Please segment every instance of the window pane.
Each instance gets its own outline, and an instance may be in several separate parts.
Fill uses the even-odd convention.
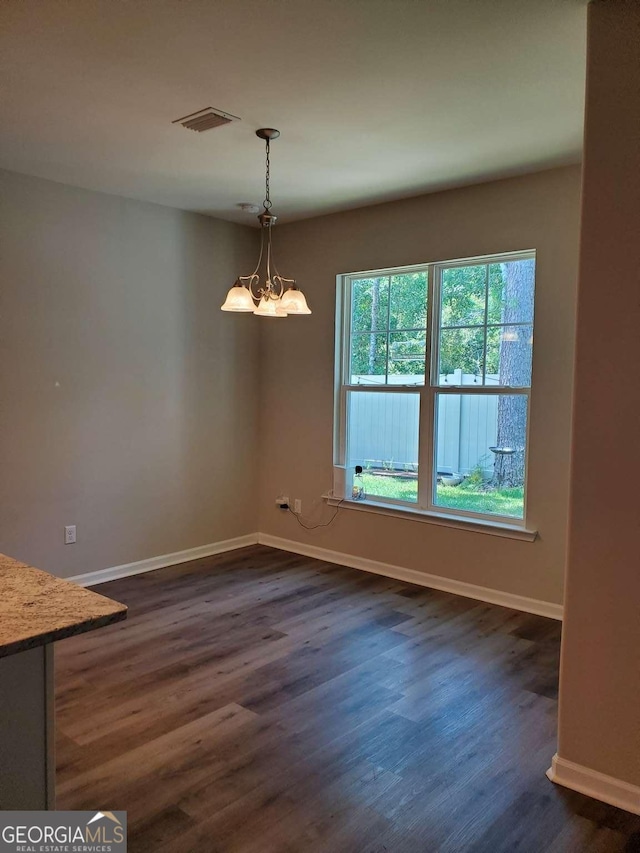
[[[516,323],[532,323],[534,312],[535,259],[525,259],[489,265],[489,323],[511,324]]]
[[[437,416],[435,504],[440,507],[523,519],[527,413],[528,400],[526,395],[463,394],[438,394],[436,404]]]
[[[391,295],[390,328],[399,330],[404,329],[426,328],[427,294],[428,278],[426,272],[418,272],[391,276]]]
[[[441,286],[441,326],[457,326],[480,325],[485,323],[485,303],[487,270],[485,264],[472,266],[447,268],[442,271]]]
[[[440,334],[439,351],[439,377],[438,384],[473,384],[482,382],[484,358],[484,328],[479,328],[465,329],[443,329]]]
[[[389,357],[388,384],[424,384],[425,368],[426,336],[426,330],[407,332],[391,332],[389,338]]]
[[[349,393],[347,407],[347,464],[352,470],[355,465],[360,465],[364,468],[361,480],[356,479],[354,483],[362,486],[367,497],[389,498],[411,502],[417,501],[419,395],[415,393],[387,393],[359,391]]]
[[[501,326],[488,329],[487,338],[487,367],[486,384],[497,385],[509,385],[515,387],[529,387],[531,382],[533,327],[529,325],[519,326]]]
[[[352,332],[375,330],[386,330],[388,323],[389,277],[379,277],[352,281],[351,302],[352,326]]]
[[[370,333],[357,333],[352,335],[350,360],[351,364],[350,373],[350,384],[386,384],[387,338],[387,333]]]

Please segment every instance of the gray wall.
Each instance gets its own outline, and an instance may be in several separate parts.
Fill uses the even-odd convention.
[[[278,266],[284,275],[295,276],[315,313],[261,326],[264,363],[261,388],[261,441],[268,450],[261,458],[260,531],[342,552],[551,602],[562,602],[568,507],[570,433],[580,187],[580,167],[569,167],[351,211],[282,226],[277,233]],[[274,507],[277,494],[303,499],[304,514],[327,520],[333,511],[323,507],[320,497],[332,484],[335,285],[337,274],[536,248],[536,321],[530,426],[529,521],[541,534],[535,543],[501,539],[488,535],[343,509],[331,526],[308,533]]]
[[[638,41],[640,30],[640,4],[621,2],[593,2],[589,7],[586,119],[573,443],[571,509],[560,690],[559,757],[638,787],[628,790],[628,801],[640,814],[640,523],[638,510],[640,387],[636,374],[640,360],[640,125]]]
[[[194,214],[5,172],[0,172],[0,472],[0,550],[64,577],[222,540],[256,531],[257,335],[254,318],[220,313],[218,306],[239,270],[252,266],[256,231]],[[63,526],[77,524],[77,545],[63,545]]]
[[[2,291],[0,373],[1,415],[0,550],[61,575],[73,575],[258,531],[551,602],[561,602],[566,543],[580,169],[570,167],[279,226],[275,239],[279,268],[296,275],[315,313],[279,323],[219,312],[219,304],[238,271],[253,266],[256,231],[204,217],[8,173],[2,174]],[[537,248],[537,300],[530,447],[529,520],[541,533],[535,544],[345,510],[331,527],[307,533],[274,508],[275,495],[283,492],[303,499],[305,516],[328,513],[319,498],[332,484],[335,277],[337,273]],[[78,525],[78,544],[63,546],[63,525]],[[258,376],[258,346],[264,362]]]

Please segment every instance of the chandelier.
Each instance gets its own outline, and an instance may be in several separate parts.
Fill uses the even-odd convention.
[[[256,135],[265,141],[266,147],[265,199],[263,203],[263,211],[258,217],[261,227],[260,251],[257,266],[249,276],[239,276],[229,291],[221,310],[232,312],[250,312],[263,317],[281,318],[290,315],[306,315],[311,314],[304,295],[298,288],[295,280],[282,277],[276,268],[272,247],[272,230],[277,218],[271,211],[272,203],[270,199],[270,142],[280,136],[280,131],[270,128],[263,128],[256,131]],[[264,259],[263,284],[260,274]]]

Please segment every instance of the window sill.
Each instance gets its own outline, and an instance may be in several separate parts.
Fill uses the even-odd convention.
[[[380,502],[364,501],[355,501],[351,499],[339,499],[330,494],[323,494],[323,498],[329,506],[399,518],[419,522],[432,524],[479,533],[524,541],[532,542],[538,537],[538,532],[518,525],[502,522],[417,509]]]

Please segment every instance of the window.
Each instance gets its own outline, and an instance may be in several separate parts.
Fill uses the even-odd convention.
[[[337,383],[335,449],[336,482],[345,482],[345,496],[422,511],[524,524],[526,481],[527,435],[532,363],[535,266],[535,252],[522,253],[341,276],[338,289]],[[362,466],[362,474],[355,475],[355,466]]]

